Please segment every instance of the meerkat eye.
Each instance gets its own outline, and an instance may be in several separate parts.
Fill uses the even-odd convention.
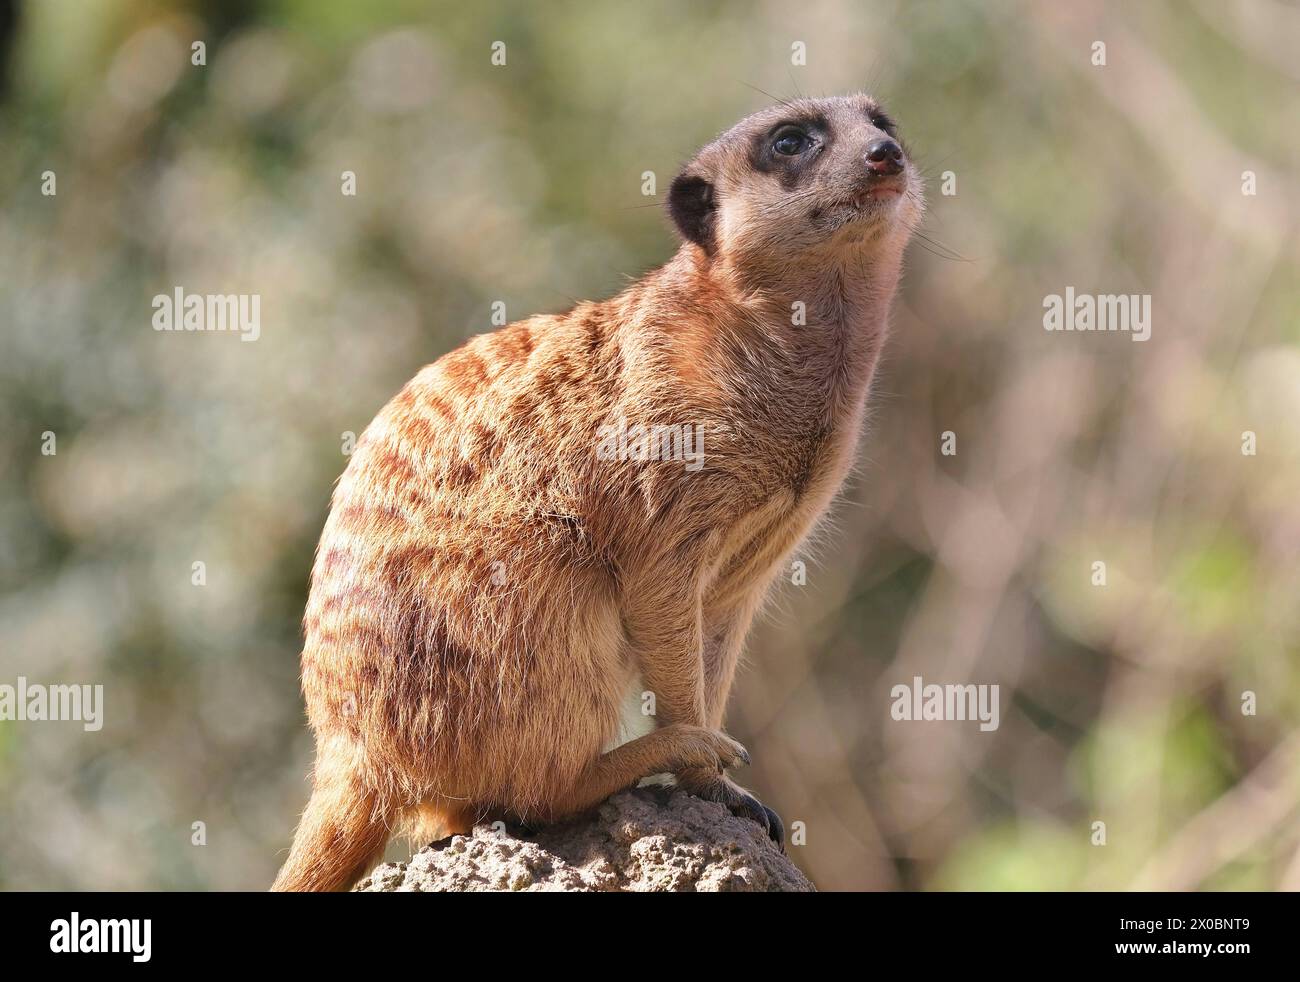
[[[896,125],[890,117],[882,113],[875,113],[870,118],[871,124],[891,136],[896,136]]]
[[[785,156],[795,156],[803,152],[810,144],[809,138],[801,131],[794,129],[789,129],[778,134],[772,145],[775,152]]]

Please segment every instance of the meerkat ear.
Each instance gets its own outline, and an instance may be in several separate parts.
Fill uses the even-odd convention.
[[[674,179],[670,188],[668,206],[671,217],[684,238],[699,245],[707,252],[711,252],[713,247],[713,230],[716,207],[714,187],[705,177],[684,171]]]

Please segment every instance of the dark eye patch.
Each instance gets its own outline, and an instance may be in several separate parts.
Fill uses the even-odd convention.
[[[786,118],[754,134],[750,148],[750,164],[758,172],[776,174],[783,188],[790,190],[798,186],[820,159],[822,151],[829,142],[829,127],[825,116],[817,115]],[[788,141],[778,150],[777,143],[795,134],[802,138],[798,147]]]

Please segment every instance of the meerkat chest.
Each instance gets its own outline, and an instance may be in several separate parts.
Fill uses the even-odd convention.
[[[857,420],[851,420],[841,427],[830,427],[795,445],[779,466],[771,469],[757,490],[761,503],[743,512],[719,532],[714,579],[706,594],[723,607],[743,599],[750,591],[769,582],[776,566],[800,545],[826,513],[851,464],[857,437]]]
[[[744,605],[751,593],[769,580],[776,564],[797,545],[807,531],[809,523],[793,492],[787,490],[776,495],[759,507],[742,516],[721,534],[711,579],[705,590],[706,615]]]

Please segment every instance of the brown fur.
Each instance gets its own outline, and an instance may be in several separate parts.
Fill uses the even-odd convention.
[[[880,137],[867,96],[784,104],[750,117],[701,152],[682,173],[708,181],[712,196],[708,241],[687,241],[669,262],[610,300],[520,322],[473,340],[421,371],[369,425],[337,487],[313,572],[302,664],[308,715],[317,736],[315,789],[275,889],[345,889],[381,855],[391,828],[402,824],[425,841],[463,831],[485,814],[546,822],[580,812],[648,775],[669,771],[686,786],[764,821],[764,811],[722,773],[748,757],[719,728],[747,629],[778,569],[825,511],[850,466],[908,235],[921,213],[919,181],[909,163],[899,180],[902,196],[858,212],[844,203],[869,186],[860,161],[866,141]],[[633,424],[704,425],[704,467],[690,472],[681,461],[598,460],[601,425],[621,419]],[[750,165],[751,147],[779,121],[822,118],[830,135],[810,178],[793,190]],[[611,750],[625,694],[636,676],[656,698],[658,730]],[[807,325],[791,325],[793,302],[806,303]]]

